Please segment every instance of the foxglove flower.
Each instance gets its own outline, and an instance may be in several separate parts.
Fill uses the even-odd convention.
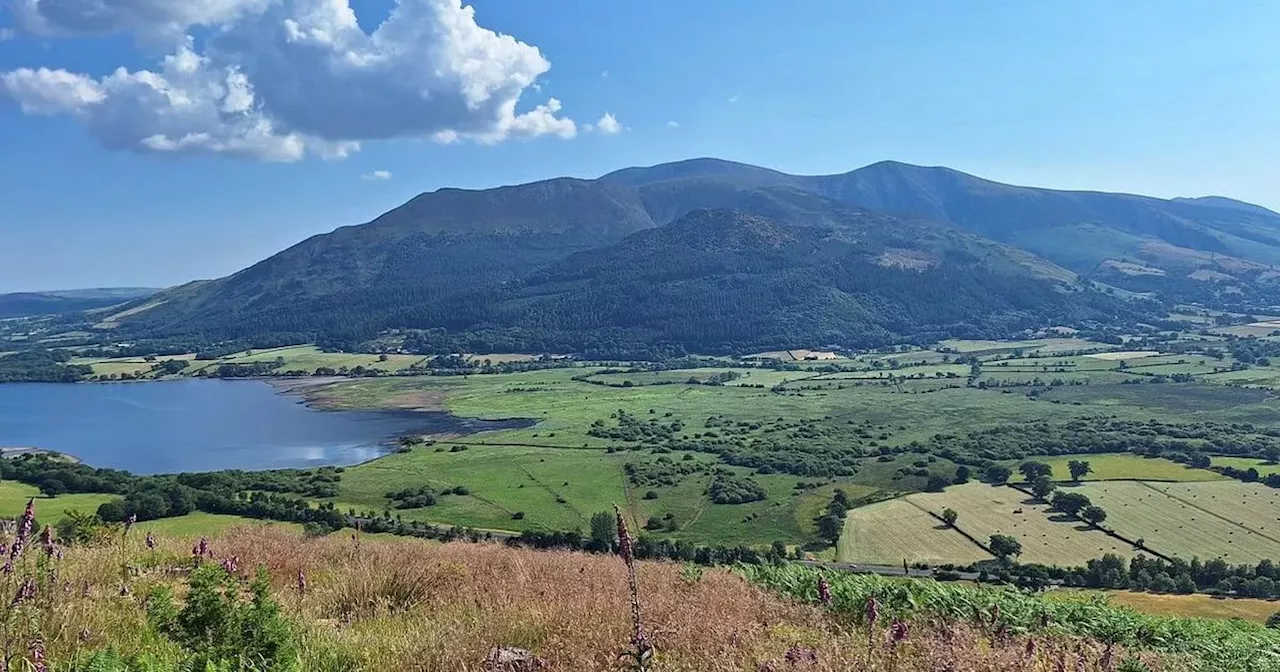
[[[15,607],[27,601],[33,600],[36,595],[36,585],[33,579],[29,578],[20,585],[12,602],[11,606]]]
[[[156,545],[156,540],[151,532],[147,532],[145,540],[146,547],[153,550]]]
[[[32,664],[32,669],[36,672],[47,672],[48,669],[45,660],[45,654],[43,644],[41,640],[37,639],[32,642],[29,647],[29,651]]]
[[[124,522],[124,531],[127,535],[137,521],[137,517],[136,514],[131,514]]]
[[[307,582],[304,570],[300,568],[297,574],[297,588],[299,595],[305,595],[307,588]]]
[[[35,512],[34,511],[34,498],[30,498],[19,524],[18,537],[22,539],[28,538],[32,534],[32,530],[34,523]]]
[[[222,560],[221,565],[223,570],[230,574],[234,574],[238,568],[238,556],[232,555]]]
[[[821,603],[826,606],[830,606],[832,602],[831,587],[825,576],[820,574],[818,577],[818,582],[817,586],[818,596]]]
[[[909,632],[909,627],[907,623],[901,619],[895,618],[890,628],[890,640],[895,645],[907,639]]]
[[[869,626],[874,626],[879,617],[880,609],[879,603],[874,596],[868,598],[865,609],[865,618]]]

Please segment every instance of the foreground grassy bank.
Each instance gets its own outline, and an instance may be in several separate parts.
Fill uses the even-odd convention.
[[[943,670],[1231,671],[1272,671],[1280,651],[1280,632],[1241,622],[1149,617],[1093,599],[1047,599],[1011,591],[827,573],[829,606],[824,606],[817,573],[794,566],[709,570],[669,563],[638,563],[638,598],[645,641],[657,651],[642,667],[619,665],[619,656],[636,645],[626,566],[617,556],[515,549],[496,544],[440,543],[339,534],[309,539],[282,527],[234,526],[208,541],[180,537],[108,529],[92,541],[45,552],[34,534],[3,581],[16,597],[0,632],[8,669],[95,670],[130,672],[196,669],[217,671],[482,670],[586,671],[628,669],[680,672],[784,670],[902,672]]]

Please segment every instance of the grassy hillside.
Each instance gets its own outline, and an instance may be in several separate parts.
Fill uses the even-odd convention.
[[[336,535],[311,540],[280,529],[239,526],[192,548],[193,538],[157,535],[150,550],[138,530],[124,536],[118,529],[97,542],[64,548],[61,559],[45,556],[38,543],[28,547],[7,580],[11,588],[32,579],[32,587],[7,610],[0,636],[10,669],[103,670],[122,672],[201,670],[341,672],[384,670],[540,670],[566,672],[641,669],[618,663],[622,654],[637,647],[627,566],[618,556],[514,549],[494,544],[439,543]],[[670,672],[789,670],[891,672],[1030,670],[1054,669],[1251,672],[1272,669],[1280,636],[1253,623],[1146,616],[1085,596],[1050,600],[1014,592],[828,573],[830,606],[819,600],[817,573],[797,567],[755,567],[734,571],[637,562],[638,611],[644,643],[653,650],[643,669]],[[877,606],[874,620],[866,618],[871,597]]]

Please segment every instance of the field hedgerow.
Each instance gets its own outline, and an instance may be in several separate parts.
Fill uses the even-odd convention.
[[[165,672],[191,669],[220,672],[391,670],[456,672],[503,671],[583,672],[641,668],[655,672],[758,672],[862,670],[868,672],[1057,672],[1180,672],[1198,668],[1193,649],[1066,626],[1069,616],[1042,626],[1033,616],[1044,602],[1028,595],[992,605],[956,592],[953,607],[943,608],[944,598],[886,587],[868,593],[854,576],[830,575],[820,583],[815,575],[790,567],[744,570],[749,576],[722,569],[691,570],[675,563],[628,562],[625,557],[512,548],[497,544],[443,543],[339,534],[310,539],[286,530],[246,526],[200,541],[143,535],[116,527],[63,550],[51,536],[49,552],[20,524],[14,533],[22,548],[4,582],[13,592],[3,635],[6,670],[81,670],[101,672]],[[1200,669],[1261,670],[1266,667],[1223,666]],[[1156,636],[1189,635],[1190,630],[1170,630]],[[912,599],[928,608],[905,609]]]

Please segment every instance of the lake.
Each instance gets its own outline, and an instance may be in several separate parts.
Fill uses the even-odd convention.
[[[93,466],[119,468],[142,474],[239,469],[251,470],[357,464],[387,453],[396,438],[407,434],[444,432],[463,433],[530,424],[526,420],[486,421],[459,418],[443,412],[390,411],[386,412],[328,411],[314,409],[260,381],[186,380],[165,382],[81,384],[0,384],[0,447],[36,447],[70,454]]]

